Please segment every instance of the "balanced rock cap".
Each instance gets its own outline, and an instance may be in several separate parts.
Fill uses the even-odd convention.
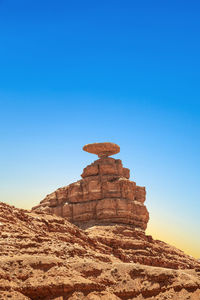
[[[120,147],[116,144],[108,142],[103,142],[105,143],[98,143],[86,144],[83,148],[84,151],[94,154],[98,155],[99,158],[107,157],[118,153],[120,152]]]

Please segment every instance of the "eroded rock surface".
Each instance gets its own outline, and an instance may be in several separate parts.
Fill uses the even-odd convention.
[[[107,156],[118,152],[118,148],[108,143],[104,143],[97,146],[93,144],[86,147],[88,151],[97,154],[101,157],[83,170],[82,179],[65,187],[61,188],[49,195],[36,207],[31,211],[19,209],[0,202],[0,299],[27,300],[122,300],[189,300],[200,300],[200,262],[196,259],[173,247],[163,242],[156,240],[144,233],[149,219],[149,214],[144,204],[146,193],[145,188],[137,186],[135,182],[129,180],[129,170],[122,166],[121,160],[111,158]]]
[[[55,214],[64,217],[71,222],[80,226],[103,223],[113,223],[130,224],[145,231],[149,218],[149,214],[145,205],[144,206],[146,192],[144,187],[137,186],[135,182],[129,180],[129,169],[123,167],[121,160],[109,157],[105,157],[97,160],[83,170],[82,179],[65,187],[59,189],[49,195],[37,206],[33,208],[33,211],[42,211]]]
[[[93,226],[84,231],[70,223],[66,219],[49,214],[42,213],[38,214],[10,206],[4,203],[0,203],[0,299],[25,300],[109,300],[132,299],[141,300],[184,300],[189,299],[200,300],[200,263],[195,259],[185,254],[181,251],[160,241],[153,240],[151,236],[147,236],[140,230],[129,225]]]

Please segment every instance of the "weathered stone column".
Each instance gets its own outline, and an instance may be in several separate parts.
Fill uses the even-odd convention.
[[[121,160],[108,157],[119,152],[121,148],[117,145],[112,143],[96,143],[83,146],[83,150],[98,155],[99,159],[95,161],[90,165],[84,168],[81,180],[59,189],[51,194],[46,196],[44,200],[41,201],[39,205],[32,209],[36,211],[43,211],[55,214],[66,218],[71,222],[79,226],[91,226],[94,224],[109,224],[113,223],[128,224],[140,229],[145,230],[149,219],[149,214],[144,203],[146,195],[145,188],[137,186],[135,182],[129,180],[129,169],[123,167]]]

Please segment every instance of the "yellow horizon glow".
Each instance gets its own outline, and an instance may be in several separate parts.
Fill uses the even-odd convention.
[[[200,242],[197,238],[192,235],[185,233],[185,236],[184,234],[185,230],[181,231],[177,229],[170,224],[169,226],[169,223],[166,229],[166,225],[160,224],[155,224],[157,223],[153,221],[148,224],[148,226],[146,232],[147,235],[151,235],[155,240],[160,240],[170,245],[175,247],[180,250],[181,250],[186,254],[191,256],[197,259],[200,259],[200,253],[198,249],[200,249]]]

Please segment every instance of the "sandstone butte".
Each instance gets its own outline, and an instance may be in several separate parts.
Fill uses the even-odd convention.
[[[27,300],[47,299],[62,300],[117,300],[121,299],[150,300],[189,300],[200,300],[200,262],[182,251],[159,240],[154,240],[151,236],[144,234],[149,218],[149,214],[144,204],[146,192],[144,187],[137,186],[135,182],[129,181],[129,170],[123,167],[120,160],[108,157],[119,152],[119,146],[109,143],[85,145],[84,150],[98,155],[99,159],[84,169],[81,180],[66,187],[61,188],[49,195],[30,211],[16,208],[0,201],[0,299]]]

